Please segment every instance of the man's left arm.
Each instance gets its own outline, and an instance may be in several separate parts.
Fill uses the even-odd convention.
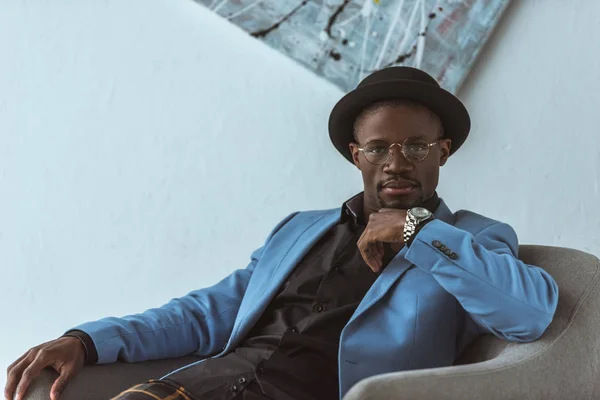
[[[451,294],[456,297],[463,307],[480,326],[499,337],[512,341],[525,342],[536,340],[542,335],[552,320],[558,301],[558,286],[552,277],[541,268],[528,265],[517,259],[518,243],[515,231],[508,224],[498,223],[490,225],[475,235],[439,220],[433,220],[425,225],[414,238],[404,257],[421,269],[429,273]]]

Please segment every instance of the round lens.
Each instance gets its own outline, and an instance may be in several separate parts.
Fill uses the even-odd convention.
[[[417,162],[421,161],[427,157],[429,151],[429,147],[427,141],[423,139],[418,138],[414,139],[411,138],[404,142],[402,149],[403,154],[409,162]]]
[[[364,155],[368,161],[374,164],[383,164],[389,157],[389,145],[384,142],[373,142],[366,145],[364,149]]]

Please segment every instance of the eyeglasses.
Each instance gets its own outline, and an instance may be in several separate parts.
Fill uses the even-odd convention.
[[[433,142],[428,142],[425,138],[419,137],[410,137],[403,141],[403,143],[393,143],[390,145],[384,141],[372,141],[357,149],[363,153],[368,162],[375,165],[381,165],[386,163],[391,159],[394,145],[400,147],[400,151],[406,160],[412,163],[423,161],[428,155],[431,147],[439,143],[441,139],[439,139]]]

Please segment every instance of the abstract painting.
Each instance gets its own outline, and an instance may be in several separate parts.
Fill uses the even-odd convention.
[[[436,78],[444,88],[455,93],[458,89],[510,0],[230,0],[196,0],[257,38],[290,57],[347,91],[355,87],[362,78],[372,72],[388,66],[405,65],[423,69]]]

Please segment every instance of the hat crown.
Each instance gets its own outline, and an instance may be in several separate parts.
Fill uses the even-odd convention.
[[[432,85],[436,87],[441,87],[435,79],[425,72],[416,68],[401,66],[390,67],[379,70],[371,74],[365,78],[359,83],[358,87],[360,87],[384,81],[407,81],[420,82],[426,84]]]
[[[348,161],[354,163],[349,145],[354,139],[353,134],[354,122],[362,110],[379,101],[394,99],[405,99],[414,101],[424,105],[437,115],[440,119],[444,128],[444,135],[452,140],[451,155],[465,142],[470,130],[470,118],[468,112],[460,100],[451,93],[443,89],[435,79],[425,72],[411,67],[389,67],[375,72],[363,79],[357,88],[343,96],[334,107],[329,117],[329,132],[331,140],[335,147]]]

